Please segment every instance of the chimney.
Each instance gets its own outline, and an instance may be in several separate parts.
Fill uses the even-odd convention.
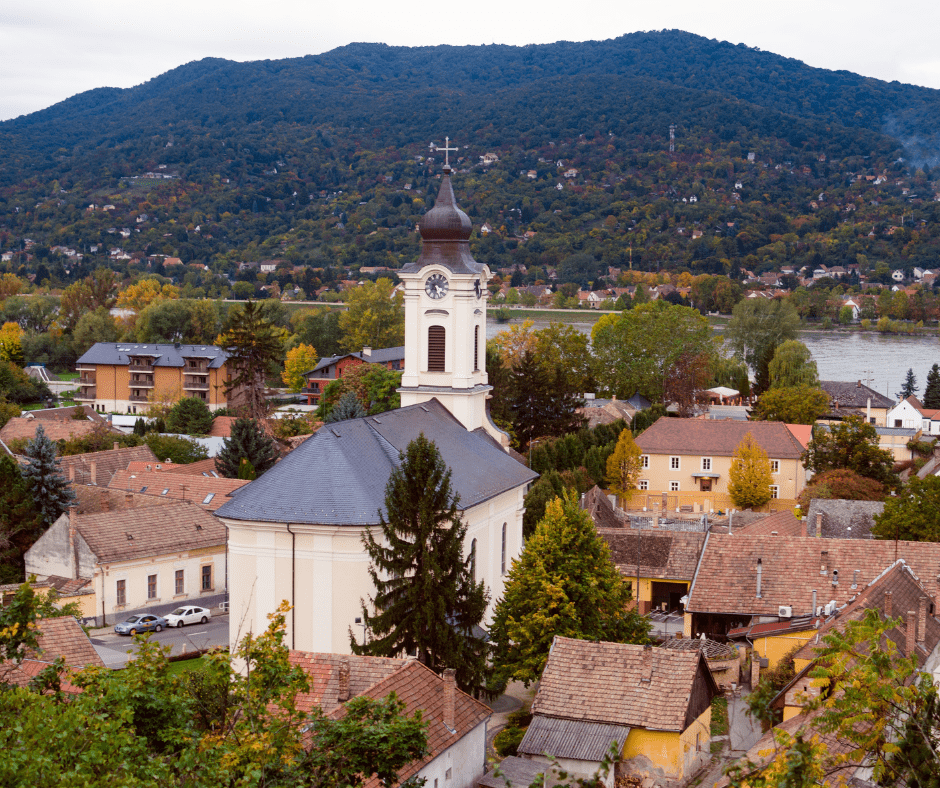
[[[69,469],[69,480],[70,484],[75,482],[75,466],[70,464]]]
[[[350,689],[350,665],[348,657],[344,657],[340,660],[338,676],[339,684],[338,702],[345,702],[349,700],[351,696]]]
[[[444,688],[444,701],[443,722],[446,728],[452,733],[456,733],[455,724],[455,696],[456,692],[455,675],[455,669],[449,668],[443,672]]]
[[[884,610],[886,618],[893,618],[892,605],[892,592],[886,590],[884,597]]]
[[[815,537],[821,537],[822,526],[823,516],[822,512],[818,512],[816,516],[816,528]]]
[[[125,494],[125,508],[134,508],[134,497],[132,493],[129,492]]]
[[[70,555],[72,559],[72,579],[78,579],[79,575],[79,569],[78,550],[76,536],[76,530],[74,522],[75,510],[73,507],[69,513],[69,525],[68,529],[69,547]]]
[[[907,611],[907,618],[906,641],[906,651],[905,656],[910,657],[915,653],[916,641],[916,615],[915,611]]]
[[[612,398],[612,402],[616,402],[617,401],[617,397],[616,394],[613,394],[611,400]]]
[[[90,475],[91,485],[97,486],[97,463],[93,460],[90,464]]]
[[[917,641],[922,644],[925,642],[926,634],[927,598],[928,597],[922,596],[919,599],[919,611],[918,620]]]
[[[816,617],[817,611],[817,593],[815,589],[812,592],[812,616]]]
[[[800,537],[807,537],[807,521],[805,516],[800,518]]]
[[[365,357],[369,357],[371,356],[372,348],[368,346],[364,346],[362,350],[362,356]]]
[[[757,571],[756,594],[756,598],[761,598],[762,571],[762,559],[758,557],[757,562]]]
[[[113,448],[115,451],[119,449],[119,444],[116,440],[113,444]]]

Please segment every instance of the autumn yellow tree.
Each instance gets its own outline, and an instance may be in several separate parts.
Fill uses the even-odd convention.
[[[120,308],[132,309],[139,313],[148,305],[157,299],[174,299],[179,298],[179,288],[171,284],[162,284],[156,279],[151,278],[141,280],[134,284],[130,285],[119,294],[116,305]]]
[[[379,348],[396,347],[404,344],[404,314],[403,293],[394,291],[394,285],[390,279],[381,278],[374,282],[366,282],[362,286],[349,290],[345,295],[347,309],[339,317],[340,327],[343,332],[342,347],[348,351],[356,351],[366,347]]]
[[[18,294],[23,287],[24,283],[22,279],[11,273],[5,273],[0,279],[0,304],[8,297]]]
[[[507,330],[499,332],[490,342],[490,346],[496,348],[504,366],[510,369],[515,369],[527,352],[536,352],[538,345],[538,337],[533,328],[534,324],[531,319],[526,319],[523,323],[510,326]]]
[[[752,433],[748,432],[736,449],[730,470],[729,493],[736,507],[744,509],[760,506],[768,502],[771,497],[771,486],[773,479],[768,455],[753,437]]]
[[[637,486],[637,481],[642,468],[641,451],[635,442],[630,428],[626,428],[621,433],[613,453],[607,459],[607,482],[611,490],[621,496],[628,496]]]
[[[304,387],[305,379],[302,374],[313,369],[316,365],[318,358],[315,348],[310,345],[302,343],[287,351],[285,361],[285,368],[281,376],[283,381],[291,392],[298,392]]]
[[[22,331],[19,325],[14,322],[5,322],[0,329],[0,358],[23,367],[24,361],[21,338]]]

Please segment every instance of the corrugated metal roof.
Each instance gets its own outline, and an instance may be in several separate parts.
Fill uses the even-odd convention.
[[[612,742],[616,742],[618,752],[622,751],[623,746],[630,731],[629,727],[623,726],[568,720],[535,715],[518,749],[518,753],[532,755],[547,754],[557,758],[568,758],[591,761],[600,761],[608,752]]]

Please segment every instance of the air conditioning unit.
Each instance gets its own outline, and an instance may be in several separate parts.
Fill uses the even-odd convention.
[[[835,611],[837,603],[833,600],[825,605],[824,610],[825,615],[828,616],[832,615]]]
[[[792,610],[792,606],[782,605],[778,607],[778,617],[783,618],[792,618],[793,613]]]

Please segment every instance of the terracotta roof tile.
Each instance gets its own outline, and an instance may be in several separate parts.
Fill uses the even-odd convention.
[[[702,655],[698,651],[672,650],[634,645],[586,641],[555,637],[532,709],[532,713],[552,717],[669,731],[684,731],[693,687]]]
[[[796,518],[791,510],[783,510],[758,519],[744,527],[732,530],[735,535],[772,535],[775,531],[777,536],[802,536],[803,522]]]
[[[750,432],[769,457],[779,459],[799,459],[803,452],[803,448],[786,425],[780,422],[745,422],[729,420],[709,420],[662,417],[637,437],[636,442],[644,454],[659,454],[732,456],[746,434]]]
[[[0,663],[0,682],[26,687],[41,672],[61,656],[69,668],[77,671],[89,666],[105,667],[104,663],[92,645],[88,637],[75,619],[70,616],[63,616],[58,618],[42,619],[37,623],[39,630],[38,647],[18,664],[10,662]],[[65,675],[62,680],[61,687],[64,692],[71,694],[81,693],[81,688],[73,685]]]
[[[9,445],[12,441],[23,439],[31,440],[35,438],[36,429],[41,424],[47,437],[54,441],[62,439],[67,440],[72,437],[79,436],[85,436],[103,428],[100,423],[72,420],[67,421],[55,420],[40,420],[21,417],[15,417],[10,419],[0,432],[0,440]],[[106,431],[118,433],[105,426]]]
[[[63,475],[67,478],[74,478],[74,483],[86,485],[94,484],[106,487],[116,471],[126,469],[129,463],[136,461],[153,462],[157,459],[148,446],[142,446],[121,448],[60,457],[60,465]],[[94,480],[92,476],[92,462],[95,466]]]
[[[148,471],[170,473],[181,473],[187,475],[203,475],[218,476],[214,458],[209,458],[187,464],[158,461],[156,463],[150,462],[137,462],[128,464],[126,470],[134,472]]]
[[[840,607],[853,599],[895,560],[895,553],[906,561],[919,578],[936,578],[940,572],[940,543],[893,541],[750,535],[737,533],[726,535],[712,533],[708,535],[699,568],[690,591],[686,611],[696,613],[719,613],[776,616],[780,605],[792,606],[794,617],[811,613],[813,589],[817,591],[817,605],[823,605],[834,599]],[[761,598],[756,597],[757,559],[761,558]],[[838,585],[832,583],[834,570],[838,570]]]
[[[224,546],[226,542],[226,528],[219,520],[196,504],[181,501],[137,509],[84,515],[78,514],[73,515],[76,528],[100,562],[110,562],[168,554],[198,548]]]
[[[213,511],[230,499],[231,493],[248,484],[248,480],[220,478],[210,476],[174,474],[170,477],[165,473],[152,471],[134,472],[124,470],[115,473],[109,485],[109,489],[118,489],[166,498],[191,501]]]
[[[613,561],[625,575],[635,575],[638,557],[640,564],[640,572],[643,577],[692,581],[705,538],[705,533],[671,531],[666,533],[623,529],[598,529],[598,533],[610,546]]]
[[[289,657],[291,664],[302,668],[308,676],[310,684],[310,692],[297,695],[295,703],[298,710],[308,712],[318,706],[328,713],[339,705],[339,667],[343,660],[347,660],[350,667],[350,692],[353,697],[363,693],[372,686],[393,673],[406,663],[404,659],[325,653],[319,653],[290,650]]]

